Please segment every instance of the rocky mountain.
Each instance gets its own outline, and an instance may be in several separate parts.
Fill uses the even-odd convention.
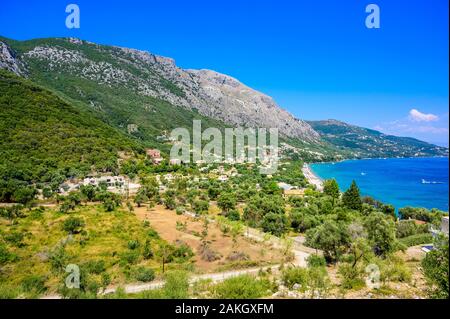
[[[412,138],[387,135],[375,130],[359,127],[335,120],[325,120],[321,121],[307,121],[321,136],[325,140],[341,150],[350,152],[351,157],[413,157],[436,156],[448,156],[448,149],[434,145]]]
[[[277,127],[282,135],[316,143],[321,138],[307,123],[294,117],[275,103],[272,98],[248,87],[231,77],[210,70],[187,70],[177,67],[173,59],[163,57],[144,51],[111,46],[105,46],[71,38],[69,39],[46,39],[21,42],[4,39],[0,43],[2,50],[0,57],[1,65],[17,74],[26,74],[26,68],[30,68],[30,77],[44,85],[49,85],[60,90],[60,85],[48,82],[48,73],[57,76],[59,81],[64,77],[74,80],[94,83],[99,86],[122,90],[126,89],[128,93],[140,97],[153,97],[190,110],[196,110],[202,115],[222,121],[233,126],[260,127]],[[81,97],[84,93],[80,84],[77,89]],[[95,106],[97,101],[92,100],[88,103]],[[39,81],[42,76],[45,76],[45,81]]]
[[[23,77],[55,93],[77,109],[86,112],[133,139],[137,139],[142,146],[159,148],[167,152],[170,146],[160,142],[159,138],[175,127],[191,128],[193,119],[201,119],[203,128],[233,126],[258,127],[278,127],[286,150],[295,149],[295,153],[307,161],[316,161],[346,158],[408,156],[436,156],[448,154],[447,149],[413,139],[390,136],[371,130],[332,120],[328,121],[306,122],[296,118],[278,106],[272,98],[248,87],[232,77],[209,70],[191,70],[177,67],[174,60],[144,51],[113,46],[107,46],[72,38],[54,38],[17,41],[0,37],[0,67]]]

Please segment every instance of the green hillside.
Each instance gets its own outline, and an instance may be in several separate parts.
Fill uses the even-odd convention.
[[[1,201],[9,200],[17,185],[40,182],[60,182],[66,177],[83,175],[92,170],[111,171],[117,168],[118,151],[143,152],[143,148],[137,139],[128,137],[119,131],[110,127],[87,112],[80,111],[47,90],[37,86],[26,80],[17,77],[0,69],[0,173],[2,186],[6,183],[13,183],[8,187],[2,187]]]
[[[307,121],[321,136],[326,141],[333,145],[340,150],[350,152],[351,157],[410,157],[443,156],[448,156],[448,149],[431,144],[409,137],[400,137],[384,134],[378,131],[352,125],[335,120],[326,120],[322,121]]]

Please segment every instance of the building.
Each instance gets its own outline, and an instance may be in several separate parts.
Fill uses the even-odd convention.
[[[180,159],[170,159],[169,164],[172,165],[181,165],[181,163],[182,163]]]
[[[163,158],[162,158],[159,150],[157,149],[146,149],[146,153],[147,157],[151,159],[154,164],[158,164],[162,162],[163,160]]]
[[[285,198],[292,197],[303,197],[304,195],[305,189],[289,189],[287,190],[283,190],[283,195]]]

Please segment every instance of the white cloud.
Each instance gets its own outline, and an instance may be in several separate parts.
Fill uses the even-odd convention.
[[[421,112],[416,109],[411,109],[409,113],[409,119],[414,122],[427,122],[436,121],[440,118],[439,117],[433,114],[426,114]]]

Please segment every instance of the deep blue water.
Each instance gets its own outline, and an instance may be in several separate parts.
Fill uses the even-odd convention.
[[[394,205],[398,209],[405,206],[424,207],[430,209],[434,207],[448,212],[449,198],[449,166],[448,158],[406,158],[396,159],[378,159],[350,160],[333,163],[310,164],[314,173],[322,179],[336,178],[342,192],[350,186],[351,182],[355,180],[360,188],[362,195],[368,195],[380,201]]]

